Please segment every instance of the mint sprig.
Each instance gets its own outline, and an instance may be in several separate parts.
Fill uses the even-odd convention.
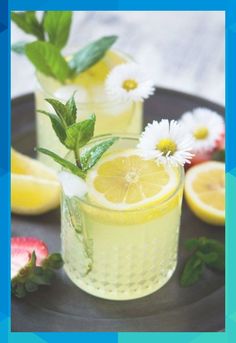
[[[79,74],[88,69],[98,62],[106,53],[115,42],[117,40],[117,36],[105,36],[87,45],[73,55],[69,61],[62,56],[61,49],[64,48],[68,40],[70,32],[72,20],[72,11],[45,11],[42,16],[41,20],[37,19],[35,11],[30,11],[26,12],[11,12],[11,20],[21,29],[26,33],[34,36],[37,40],[31,43],[22,42],[18,42],[12,45],[12,51],[13,51],[19,54],[25,54],[37,70],[46,75],[54,78],[62,83],[67,79],[71,78]]]
[[[203,275],[204,269],[207,268],[217,271],[221,272],[225,270],[225,249],[223,244],[217,240],[209,239],[205,237],[201,237],[188,240],[185,242],[185,246],[188,251],[192,253],[185,263],[180,279],[180,285],[183,287],[187,287],[192,285],[199,281]]]
[[[52,107],[54,109],[54,113],[38,110],[38,112],[48,116],[51,122],[53,130],[61,142],[68,150],[73,152],[75,163],[72,162],[61,157],[50,150],[40,147],[36,150],[52,158],[56,162],[74,174],[82,178],[86,178],[87,171],[95,165],[102,156],[114,143],[119,138],[115,137],[107,139],[102,142],[97,144],[90,148],[81,149],[93,138],[96,120],[96,116],[93,114],[83,121],[76,122],[76,115],[77,111],[73,94],[73,96],[64,104],[56,99],[45,99]]]
[[[50,285],[54,276],[54,270],[60,269],[63,265],[63,261],[61,255],[58,253],[54,253],[48,256],[43,262],[41,266],[36,266],[36,255],[34,251],[32,252],[31,258],[27,265],[19,271],[18,275],[11,280],[11,286],[12,294],[19,298],[23,298],[29,293],[34,292],[38,290],[39,286],[44,285]]]

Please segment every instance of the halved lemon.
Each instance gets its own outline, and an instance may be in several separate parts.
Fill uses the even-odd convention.
[[[147,160],[142,158],[137,150],[128,150],[108,155],[99,162],[96,165],[87,175],[88,190],[89,188],[88,196],[91,201],[96,204],[103,207],[115,210],[129,210],[148,207],[161,202],[169,197],[177,187],[179,179],[178,174],[175,168],[159,164],[152,159]]]
[[[186,174],[185,187],[185,197],[190,209],[194,212],[197,217],[210,224],[217,225],[224,225],[225,221],[225,164],[221,162],[209,161],[210,162],[205,162],[190,168]]]
[[[59,206],[60,200],[60,185],[57,178],[57,174],[51,169],[41,163],[18,152],[11,148],[11,208],[13,213],[33,215],[44,213]]]

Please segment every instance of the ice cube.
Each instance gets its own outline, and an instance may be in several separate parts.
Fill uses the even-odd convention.
[[[63,101],[67,101],[73,94],[75,91],[75,100],[78,102],[87,102],[88,100],[88,93],[85,88],[78,85],[66,85],[57,89],[54,94],[56,98]]]
[[[80,177],[68,172],[64,171],[63,171],[58,174],[58,176],[59,180],[62,186],[64,192],[66,196],[70,198],[74,196],[81,198],[88,192],[88,188],[86,182],[81,178]]]

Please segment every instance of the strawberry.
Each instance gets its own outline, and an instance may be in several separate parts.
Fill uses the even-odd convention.
[[[49,255],[48,248],[46,244],[43,241],[33,237],[13,237],[11,240],[11,267],[12,293],[18,297],[24,297],[29,292],[37,291],[39,285],[49,285],[54,274],[53,269],[57,269],[62,268],[63,262],[60,254],[56,253]]]
[[[191,161],[191,166],[204,162],[211,160],[212,151],[201,151],[203,152],[199,152],[194,155]]]
[[[215,147],[212,149],[207,151],[203,151],[196,153],[193,157],[191,161],[191,163],[187,168],[197,164],[211,160],[222,160],[223,162],[224,158],[223,154],[225,147],[225,133],[223,132],[215,143]]]
[[[216,149],[219,150],[224,150],[225,148],[225,132],[223,132],[220,136],[218,140],[216,142]]]
[[[17,275],[20,269],[22,268],[30,261],[33,250],[35,252],[37,258],[36,261],[36,265],[39,266],[41,265],[43,260],[48,257],[48,249],[45,243],[42,241],[38,239],[31,237],[13,237],[11,240],[11,275],[12,279],[15,275]]]

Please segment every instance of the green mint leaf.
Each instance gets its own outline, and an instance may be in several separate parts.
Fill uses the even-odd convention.
[[[93,137],[96,117],[94,116],[96,115],[91,115],[88,119],[81,121],[70,126],[66,129],[66,133],[67,137],[64,144],[70,149],[78,152],[79,149],[83,146]]]
[[[67,118],[66,120],[69,126],[75,123],[76,122],[76,118],[77,110],[74,97],[74,93],[72,96],[66,103]]]
[[[63,145],[66,138],[66,131],[64,126],[60,119],[56,115],[45,111],[39,110],[37,112],[41,113],[49,117],[51,121],[52,126],[57,136]]]
[[[59,49],[48,42],[36,41],[25,46],[25,52],[27,56],[37,69],[44,74],[52,77],[58,80],[63,83],[69,76],[71,72],[64,57],[61,54]]]
[[[40,40],[44,40],[44,31],[42,25],[38,21],[36,17],[35,11],[29,11],[25,12],[21,12],[17,13],[18,12],[12,12],[11,14],[11,18],[14,23],[21,29],[25,32],[29,34],[31,34],[38,38]]]
[[[74,95],[66,102],[68,103],[64,104],[61,102],[55,99],[45,99],[53,108],[56,113],[65,127],[69,126],[75,123],[76,119],[76,113],[77,111],[74,99]]]
[[[113,145],[116,140],[117,142],[118,137],[114,137],[112,138],[97,144],[91,148],[89,149],[87,149],[81,154],[80,159],[81,164],[83,172],[84,171],[86,171],[93,167],[105,152]]]
[[[200,251],[196,251],[196,255],[204,262],[207,263],[205,264],[211,263],[216,261],[218,257],[218,254],[214,252],[207,253],[203,253]]]
[[[109,48],[114,44],[118,37],[116,36],[107,36],[102,38],[101,38],[89,44],[80,50],[72,56],[72,58],[69,63],[70,67],[78,74],[86,70],[102,59]]]
[[[183,287],[187,287],[192,285],[199,281],[203,273],[204,263],[196,254],[193,254],[187,261],[184,267],[183,271],[181,275],[180,281],[180,285]]]
[[[203,236],[202,239],[202,244],[200,248],[198,249],[204,254],[216,253],[217,257],[215,260],[206,262],[207,266],[210,268],[215,269],[219,271],[224,271],[225,269],[225,249],[224,244],[216,240],[212,239],[206,239],[205,237],[203,242]]]
[[[65,168],[69,170],[74,174],[82,178],[85,178],[85,173],[79,168],[75,165],[69,161],[66,160],[62,158],[56,154],[44,148],[37,148],[37,152],[38,151],[45,154],[49,156],[56,162]]]
[[[225,162],[225,150],[221,150],[219,151],[215,151],[212,156],[212,160],[221,161],[221,162]]]
[[[13,44],[12,43],[11,50],[14,52],[20,55],[26,54],[25,53],[25,47],[27,43],[28,42],[23,41],[19,41],[17,42]]]
[[[46,101],[51,105],[58,116],[63,124],[64,127],[66,128],[68,124],[67,125],[66,118],[67,114],[66,116],[67,109],[65,105],[61,102],[55,99],[49,98],[45,99],[45,101]]]
[[[60,49],[62,49],[66,44],[69,36],[72,19],[72,12],[70,11],[47,11],[43,19],[43,25],[45,32],[47,32],[49,39],[49,41]]]
[[[189,251],[191,252],[198,248],[200,244],[199,240],[196,238],[192,238],[194,239],[190,239],[186,241],[185,242],[185,248]]]

